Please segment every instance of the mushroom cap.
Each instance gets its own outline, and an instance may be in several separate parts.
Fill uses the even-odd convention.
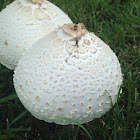
[[[72,124],[72,122],[62,120],[50,119],[50,117],[60,117],[72,119],[82,124],[90,121],[95,118],[99,118],[109,110],[115,103],[117,99],[120,86],[122,83],[122,75],[119,61],[114,53],[107,44],[106,44],[99,38],[93,33],[87,31],[87,34],[82,34],[77,44],[77,42],[74,36],[70,32],[65,30],[65,26],[61,27],[63,28],[59,28],[44,37],[37,42],[33,45],[33,49],[30,49],[20,60],[14,72],[14,86],[18,96],[20,100],[27,110],[35,117],[41,120],[48,122],[52,122],[63,125]]]
[[[18,61],[22,55],[27,50],[38,40],[47,34],[51,32],[60,26],[61,26],[66,23],[72,23],[72,22],[68,16],[59,8],[50,2],[45,0],[16,0],[5,8],[0,14],[0,63],[1,63],[8,68],[14,70],[16,66]]]

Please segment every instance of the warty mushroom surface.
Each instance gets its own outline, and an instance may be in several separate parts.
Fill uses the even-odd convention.
[[[61,28],[57,29],[48,35],[39,40],[33,47],[33,49],[28,51],[20,60],[16,69],[14,73],[14,86],[18,96],[20,100],[25,107],[32,115],[41,120],[48,122],[52,122],[63,125],[71,124],[72,122],[62,120],[50,119],[50,117],[60,117],[72,119],[82,124],[90,121],[95,118],[99,118],[109,110],[114,105],[117,100],[119,89],[122,82],[122,74],[120,64],[114,52],[110,48],[110,47],[94,34],[86,30],[85,26],[80,23],[78,24],[66,24]]]
[[[34,43],[45,35],[47,34],[66,23],[72,23],[71,19],[59,8],[50,2],[45,0],[15,0],[14,2],[9,5],[4,9],[0,12],[0,63],[12,70],[14,70],[16,66],[18,61],[22,55],[26,51],[30,48],[31,48]]]

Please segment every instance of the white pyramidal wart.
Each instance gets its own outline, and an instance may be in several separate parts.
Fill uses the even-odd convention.
[[[60,117],[72,119],[82,124],[90,121],[95,118],[99,118],[109,110],[115,103],[117,99],[120,86],[122,83],[122,75],[119,61],[113,51],[99,38],[93,33],[87,31],[83,24],[79,23],[80,24],[67,24],[62,27],[57,29],[48,35],[39,40],[33,47],[33,49],[28,51],[22,58],[19,62],[17,67],[14,73],[14,85],[18,96],[22,103],[25,107],[32,115],[41,120],[48,122],[52,122],[63,125],[72,124],[69,121],[63,120],[50,119],[50,117]]]
[[[0,14],[0,63],[1,63],[8,68],[14,70],[16,66],[18,61],[23,53],[31,47],[37,40],[41,38],[45,35],[51,32],[60,26],[60,28],[63,24],[68,23],[72,23],[72,22],[68,16],[61,10],[56,6],[50,2],[45,0],[16,0],[5,8]]]

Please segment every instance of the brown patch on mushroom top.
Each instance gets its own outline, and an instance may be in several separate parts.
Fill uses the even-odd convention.
[[[36,100],[39,101],[40,101],[40,97],[38,96],[36,96]]]
[[[64,109],[62,107],[58,107],[58,110],[61,111]]]
[[[62,27],[63,31],[71,35],[72,36],[74,37],[72,38],[78,38],[87,33],[88,32],[83,23],[81,23],[75,24],[72,23],[68,24],[64,24]]]
[[[8,45],[8,41],[6,39],[5,44],[6,45]]]
[[[44,0],[32,0],[33,4],[34,3],[42,4]]]

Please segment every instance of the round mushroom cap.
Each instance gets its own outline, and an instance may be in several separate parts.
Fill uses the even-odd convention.
[[[119,62],[114,52],[110,48],[107,44],[106,44],[99,38],[93,33],[87,31],[79,24],[69,24],[57,29],[48,35],[47,35],[34,44],[33,49],[28,51],[20,60],[14,73],[14,86],[18,96],[20,100],[27,110],[35,117],[41,120],[48,122],[52,122],[63,125],[72,124],[72,122],[66,120],[50,119],[56,117],[68,118],[77,121],[82,124],[90,121],[95,118],[99,118],[109,110],[114,105],[117,100],[119,89],[122,82],[122,74]]]
[[[22,55],[27,50],[32,47],[33,44],[41,38],[45,36],[47,34],[66,23],[72,23],[71,19],[59,8],[50,2],[45,0],[16,0],[5,8],[0,14],[0,63],[12,70],[14,70],[16,66],[18,61]]]

